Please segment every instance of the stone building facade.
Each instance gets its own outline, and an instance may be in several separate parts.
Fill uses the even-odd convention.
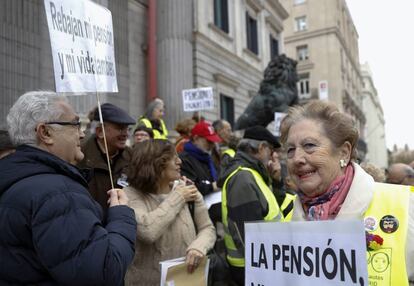
[[[212,86],[214,91],[215,103],[214,109],[201,113],[210,121],[221,117],[233,122],[244,109],[253,95],[257,92],[264,70],[272,56],[283,51],[283,21],[289,16],[278,0],[222,0],[206,1],[184,0],[156,0],[156,18],[157,84],[158,96],[166,102],[166,122],[170,130],[178,120],[191,115],[183,112],[181,90],[189,88]],[[5,128],[5,119],[10,107],[19,95],[29,90],[54,89],[54,79],[50,43],[43,0],[1,0],[0,5],[0,90],[1,128]],[[144,112],[148,93],[147,78],[147,62],[148,0],[95,0],[112,12],[114,33],[116,65],[119,94],[100,94],[101,102],[111,102],[129,111],[132,116],[137,117]],[[69,98],[81,115],[86,116],[87,112],[96,105],[96,98],[94,94]]]
[[[23,93],[30,90],[54,90],[55,88],[50,41],[43,0],[1,0],[0,5],[0,121],[0,128],[5,128],[8,110],[17,98]],[[117,75],[119,94],[100,94],[101,102],[111,102],[127,110],[134,116],[142,113],[145,105],[146,76],[145,71],[145,58],[146,24],[147,3],[143,0],[119,0],[115,1],[99,0],[98,3],[108,8],[112,13],[115,42],[115,50]],[[79,113],[85,116],[92,107],[96,106],[96,94],[90,94],[81,96],[70,96],[69,99]]]
[[[368,152],[367,151],[366,161],[371,163],[380,168],[387,168],[388,164],[388,153],[386,145],[385,130],[385,122],[383,110],[373,80],[372,73],[367,63],[361,65],[361,72],[363,80],[362,84],[363,100],[363,108],[366,119],[366,129],[365,136]]]
[[[359,63],[358,34],[347,6],[345,0],[280,0],[290,15],[284,24],[285,30],[285,51],[288,56],[298,60],[298,72],[300,79],[298,88],[300,97],[303,101],[319,98],[326,98],[335,103],[343,111],[347,112],[354,118],[363,138],[366,120],[362,108],[362,95],[361,88],[362,80]]]
[[[174,2],[175,6],[168,0],[161,1],[157,3],[158,11],[158,61],[159,65],[158,78],[159,96],[167,101],[167,121],[174,121],[185,116],[192,116],[183,112],[181,93],[183,89],[202,87],[213,87],[215,103],[214,109],[200,112],[207,120],[214,120],[221,117],[232,123],[243,111],[253,96],[257,92],[263,76],[263,72],[272,57],[283,50],[283,21],[288,16],[285,10],[278,1],[270,0],[225,0],[203,1],[179,0]]]

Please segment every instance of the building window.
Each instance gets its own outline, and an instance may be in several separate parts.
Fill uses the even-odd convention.
[[[227,0],[213,0],[214,2],[214,24],[223,31],[227,33],[229,32],[228,2]]]
[[[270,55],[271,59],[279,55],[279,41],[271,35],[270,36]]]
[[[310,98],[310,87],[309,74],[301,74],[303,75],[299,75],[298,88],[298,93],[300,98]]]
[[[221,119],[225,119],[226,120],[233,126],[234,126],[234,99],[223,94],[220,94],[220,115]]]
[[[295,18],[295,30],[298,31],[303,31],[307,29],[307,21],[306,16],[302,16],[302,17]]]
[[[246,22],[247,48],[252,52],[257,55],[258,55],[258,39],[257,22],[254,18],[250,16],[248,12],[246,12]]]
[[[309,53],[308,46],[306,45],[302,46],[298,46],[297,49],[297,57],[298,61],[304,61],[309,59]]]
[[[306,0],[294,0],[294,4],[297,5],[302,4],[306,2]]]

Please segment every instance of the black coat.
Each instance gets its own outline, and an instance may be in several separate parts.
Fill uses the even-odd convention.
[[[125,273],[134,256],[134,246],[136,234],[136,222],[133,210],[126,206],[117,206],[109,209],[107,226],[102,224],[102,209],[91,197],[87,190],[88,184],[77,168],[49,153],[33,147],[20,146],[15,153],[0,161],[0,285],[122,285]]]
[[[111,189],[111,184],[108,166],[107,163],[106,155],[100,151],[94,134],[82,143],[81,148],[85,158],[76,166],[83,169],[89,169],[92,171],[88,189],[93,198],[100,204],[104,212],[104,216],[106,217],[106,213],[108,209],[107,200],[107,191]],[[119,150],[119,154],[111,160],[111,170],[115,189],[124,187],[118,184],[118,179],[125,175],[126,179],[126,170],[130,160],[130,148],[127,147],[123,150]]]
[[[184,151],[178,155],[182,161],[181,170],[181,175],[185,176],[194,182],[197,188],[203,196],[204,196],[213,192],[213,185],[214,179],[211,174],[208,163],[199,160],[186,151]]]

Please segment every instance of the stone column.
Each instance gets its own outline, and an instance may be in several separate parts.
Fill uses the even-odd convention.
[[[193,4],[193,0],[157,0],[157,54],[158,96],[164,100],[166,109],[165,121],[169,130],[172,130],[177,122],[185,116],[182,107],[182,98],[181,93],[182,89],[193,88]]]

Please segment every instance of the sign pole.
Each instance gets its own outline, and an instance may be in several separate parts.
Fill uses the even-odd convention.
[[[110,180],[112,189],[114,189],[114,185],[113,180],[111,167],[110,162],[109,154],[108,150],[106,137],[103,119],[102,116],[101,105],[100,101],[99,94],[100,93],[96,92],[97,102],[98,103],[99,119],[102,126],[102,128],[104,139],[105,152],[106,154],[107,162],[109,173]]]

